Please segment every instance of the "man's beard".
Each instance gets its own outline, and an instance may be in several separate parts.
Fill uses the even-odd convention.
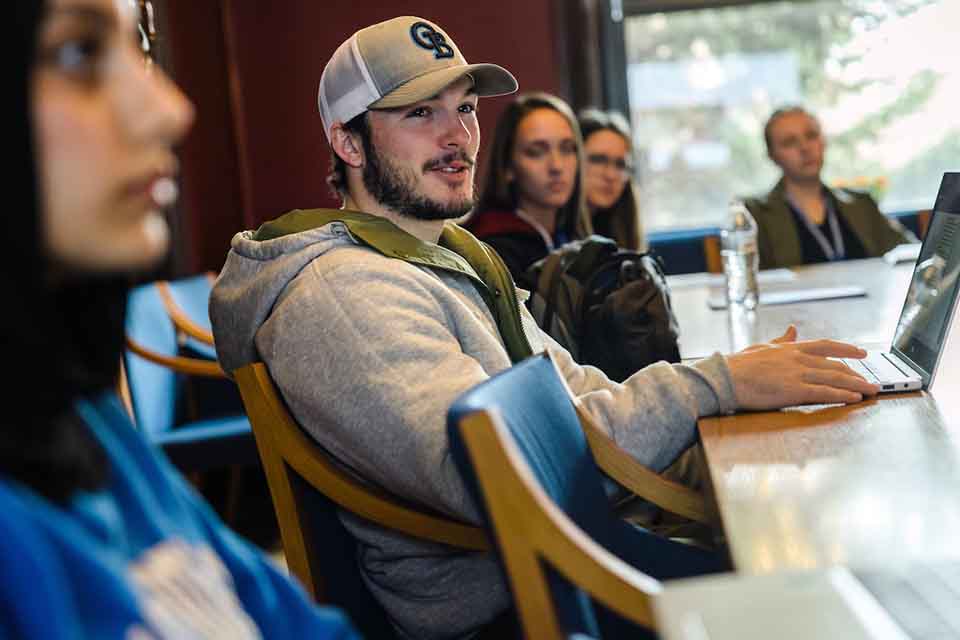
[[[396,166],[389,158],[380,154],[369,139],[364,139],[367,161],[363,173],[363,181],[367,190],[379,203],[403,216],[423,220],[442,220],[460,218],[476,206],[476,194],[471,184],[471,194],[461,200],[447,203],[435,201],[416,191],[417,183],[415,175],[408,169]],[[463,151],[449,153],[442,158],[426,163],[422,169],[425,172],[436,166],[456,161],[461,162],[472,168],[475,162]]]

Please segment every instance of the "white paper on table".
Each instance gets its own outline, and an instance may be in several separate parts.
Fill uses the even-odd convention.
[[[724,274],[718,273],[699,272],[686,274],[670,275],[665,278],[670,289],[689,288],[704,286],[722,286],[724,282]],[[758,284],[765,284],[779,282],[788,282],[796,279],[796,274],[789,269],[783,268],[763,270],[758,272]]]

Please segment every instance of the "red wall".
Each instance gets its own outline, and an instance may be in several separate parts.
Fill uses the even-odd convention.
[[[450,33],[469,62],[493,62],[503,65],[516,75],[522,90],[560,91],[563,84],[557,56],[553,4],[548,0],[530,0],[512,3],[502,0],[471,3],[441,2],[437,0],[376,2],[372,1],[276,2],[264,0],[223,0],[218,4],[188,0],[168,0],[169,43],[174,76],[198,105],[198,123],[183,147],[183,207],[188,229],[185,240],[192,270],[220,268],[231,236],[240,229],[253,227],[289,209],[336,205],[325,182],[329,154],[316,103],[317,84],[327,59],[341,42],[359,28],[399,15],[412,14],[434,21]],[[497,118],[509,98],[482,99],[480,111],[481,136],[490,137]]]

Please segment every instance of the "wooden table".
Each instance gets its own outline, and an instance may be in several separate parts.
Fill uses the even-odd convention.
[[[960,556],[960,386],[960,361],[942,367],[932,392],[891,394],[850,406],[806,407],[701,420],[699,425],[711,481],[731,557],[738,571],[754,574],[834,565],[867,566],[888,565],[922,559]],[[828,286],[859,284],[868,289],[867,297],[760,308],[753,317],[743,321],[747,331],[739,330],[727,312],[706,309],[707,287],[680,287],[673,294],[683,334],[684,356],[729,350],[774,337],[791,321],[798,325],[802,337],[829,337],[853,342],[889,344],[912,269],[911,264],[892,267],[877,259],[838,264],[797,269],[796,279],[775,286]]]
[[[791,270],[779,270],[773,282],[761,282],[761,291],[777,291],[858,285],[866,289],[867,296],[760,307],[755,312],[739,313],[709,309],[707,303],[711,295],[719,295],[722,290],[722,275],[713,275],[714,286],[700,284],[709,278],[709,274],[671,278],[671,299],[680,324],[680,350],[683,358],[702,357],[716,351],[727,353],[780,336],[791,322],[797,326],[801,338],[836,338],[858,343],[889,346],[904,299],[913,267],[912,263],[891,266],[878,258],[804,267]],[[776,278],[781,273],[793,279]]]

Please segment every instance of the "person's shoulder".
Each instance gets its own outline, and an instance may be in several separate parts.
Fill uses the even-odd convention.
[[[463,226],[478,238],[482,239],[493,236],[519,234],[537,234],[536,230],[528,223],[516,215],[515,211],[494,209],[489,209],[477,213],[466,222]]]
[[[47,537],[43,533],[47,528],[44,523],[48,521],[55,509],[41,497],[34,494],[14,480],[0,475],[0,575],[5,583],[10,578],[10,574],[26,566],[40,561],[50,553]]]
[[[87,425],[91,428],[103,445],[107,447],[107,452],[110,456],[114,446],[121,447],[125,456],[150,457],[154,455],[142,432],[137,429],[118,394],[115,390],[107,390],[97,394],[78,398],[75,402],[75,410]]]
[[[743,197],[742,200],[747,207],[752,210],[757,209],[762,210],[766,210],[774,207],[784,199],[782,192],[775,187],[773,189],[760,193],[756,193]]]
[[[845,187],[840,188],[835,188],[832,190],[836,198],[843,204],[853,204],[874,209],[878,209],[876,201],[870,193],[866,191]]]
[[[49,533],[62,524],[54,507],[12,479],[0,476],[0,599],[7,603],[4,614],[0,620],[0,637],[20,637],[33,629],[60,627],[58,631],[65,632],[71,618],[63,609],[69,601],[70,582],[63,565],[62,544],[55,544]],[[51,610],[58,614],[50,619]]]
[[[306,276],[339,277],[352,274],[359,277],[366,273],[377,273],[397,269],[402,261],[392,258],[373,248],[363,244],[347,243],[333,247],[312,259],[307,267],[299,276]]]
[[[23,521],[25,516],[29,513],[27,503],[24,499],[23,494],[24,489],[14,480],[0,474],[0,530],[6,530],[11,523],[18,523]]]
[[[287,293],[293,297],[304,296],[315,299],[326,299],[339,297],[344,290],[378,291],[377,295],[383,295],[384,289],[397,286],[406,287],[429,278],[419,267],[405,260],[385,255],[380,251],[365,245],[350,244],[339,246],[317,257],[292,281],[293,286]]]

